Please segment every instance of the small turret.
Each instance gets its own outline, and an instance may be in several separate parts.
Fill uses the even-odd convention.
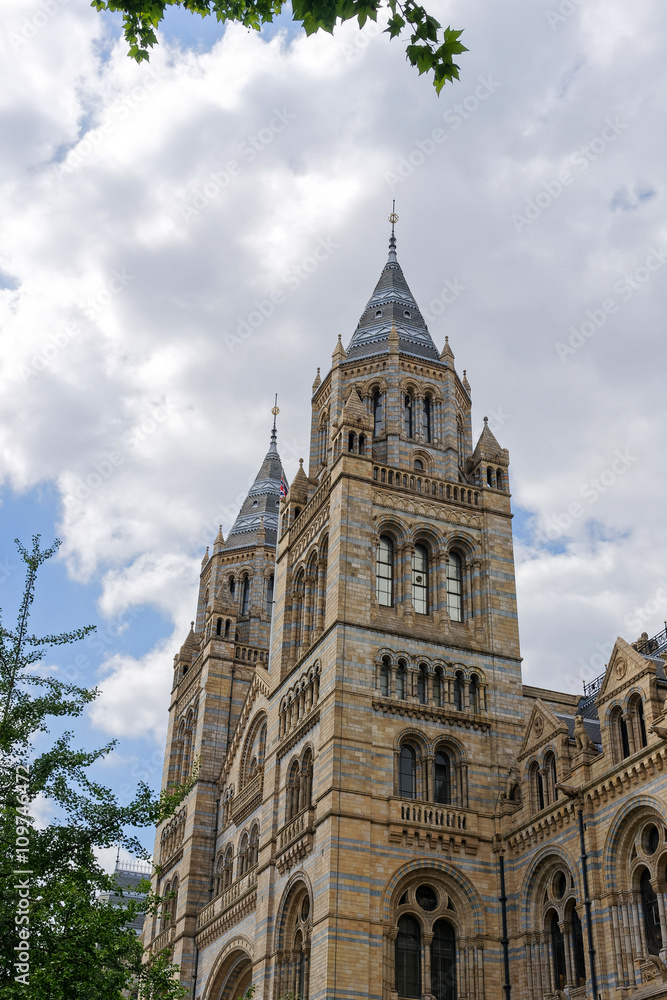
[[[347,354],[342,344],[341,337],[339,333],[337,344],[332,356],[332,367],[336,367],[347,358]]]
[[[448,335],[445,338],[445,343],[442,351],[440,355],[440,360],[444,363],[450,363],[453,368],[453,363],[455,359],[455,356],[449,343]]]
[[[322,381],[320,373],[320,367],[317,368],[317,373],[312,386],[312,394],[314,394],[321,384]]]
[[[471,457],[467,460],[466,467],[467,475],[472,475],[479,486],[485,486],[504,491],[508,491],[509,487],[508,478],[509,454],[508,450],[501,447],[488,425],[488,417],[485,416],[483,429]]]

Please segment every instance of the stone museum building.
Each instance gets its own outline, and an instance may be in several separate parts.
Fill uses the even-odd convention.
[[[196,766],[194,785],[176,814],[155,833],[156,890],[167,897],[161,915],[144,922],[144,944],[153,954],[170,945],[184,985],[195,1000],[237,1000],[252,982],[257,1000],[297,995],[304,1000],[521,1000],[667,997],[667,634],[618,637],[604,675],[580,692],[565,693],[522,684],[513,551],[509,458],[486,422],[477,442],[472,437],[471,388],[447,340],[438,351],[398,263],[393,228],[387,263],[346,348],[339,337],[328,372],[312,386],[310,452],[287,489],[274,428],[257,476],[226,539],[220,531],[203,559],[196,619],[174,661],[163,784],[183,781]]]

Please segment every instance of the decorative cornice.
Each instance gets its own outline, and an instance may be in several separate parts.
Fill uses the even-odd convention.
[[[445,708],[441,708],[382,697],[375,697],[372,703],[373,708],[386,714],[399,715],[411,718],[417,718],[431,721],[447,723],[464,728],[488,731],[492,728],[489,720],[481,716],[458,711],[453,712]]]

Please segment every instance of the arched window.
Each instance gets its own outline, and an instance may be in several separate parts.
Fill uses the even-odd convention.
[[[503,475],[501,469],[496,469],[496,488],[500,491],[503,487]]]
[[[380,670],[380,689],[381,693],[384,697],[388,697],[390,692],[390,662],[389,657],[383,657]]]
[[[552,911],[550,923],[551,942],[551,946],[553,961],[554,980],[557,990],[563,990],[565,985],[566,977],[565,948],[565,943],[556,912]]]
[[[274,599],[274,575],[272,574],[267,578],[266,589],[266,612],[270,617],[272,614]]]
[[[404,397],[404,421],[405,433],[408,438],[413,438],[413,414],[414,408],[412,395],[408,393]]]
[[[477,714],[480,710],[479,699],[479,678],[476,674],[472,674],[470,679],[469,688],[469,701],[470,711]]]
[[[464,679],[462,671],[457,671],[454,680],[454,706],[458,711],[462,711],[464,707]]]
[[[351,431],[348,437],[348,452],[352,453],[356,451],[356,434]]]
[[[237,867],[237,877],[242,877],[246,872],[248,868],[248,855],[249,839],[248,834],[246,831],[242,837],[240,842]]]
[[[299,764],[296,759],[292,764],[289,771],[287,785],[287,822],[295,817],[300,810],[300,783]]]
[[[309,748],[303,756],[301,767],[301,776],[300,801],[299,803],[300,809],[310,808],[312,804],[312,790],[313,768],[312,754]]]
[[[398,932],[396,937],[395,954],[396,976],[396,987],[399,997],[416,998],[421,997],[421,936],[419,923],[413,916],[403,915],[398,922]]]
[[[392,539],[383,534],[379,540],[376,567],[376,595],[379,604],[383,606],[393,606],[393,565],[394,557]]]
[[[222,632],[222,619],[218,618],[216,622],[216,636],[220,636]]]
[[[436,707],[442,707],[444,703],[444,685],[442,672],[438,667],[435,671],[433,679],[433,699]]]
[[[456,951],[455,930],[447,920],[439,920],[435,923],[431,950],[431,993],[438,1000],[456,1000]]]
[[[403,798],[414,799],[416,796],[416,754],[414,749],[410,746],[404,745],[401,749],[399,757],[399,796]]]
[[[643,703],[640,695],[636,695],[630,701],[628,711],[628,715],[631,721],[632,729],[634,740],[634,748],[635,752],[647,745],[647,739],[643,708]]]
[[[417,690],[419,702],[422,704],[426,704],[427,700],[428,687],[427,674],[427,668],[425,664],[420,664],[417,681]]]
[[[365,449],[366,439],[364,434],[360,434],[359,437],[359,448],[358,446],[359,455],[365,455]]]
[[[451,804],[451,764],[449,755],[445,751],[441,750],[436,753],[434,761],[434,776],[433,781],[434,801],[438,804]]]
[[[543,780],[538,763],[534,762],[531,766],[530,771],[530,778],[531,794],[533,805],[533,811],[538,812],[545,808],[545,801]]]
[[[416,612],[422,614],[428,614],[428,553],[426,547],[421,544],[416,544],[414,550],[412,561],[412,593],[413,605]]]
[[[459,456],[459,464],[463,465],[465,454],[465,438],[462,424],[459,418],[457,421],[457,444]]]
[[[230,594],[233,600],[235,594],[235,578],[232,576],[230,576],[228,583]]]
[[[462,587],[462,559],[457,553],[453,552],[449,555],[446,572],[447,580],[447,606],[449,615],[452,620],[459,622],[463,620]]]
[[[548,803],[553,804],[558,798],[556,760],[554,753],[548,753],[545,757],[544,770],[546,778]]]
[[[383,398],[379,389],[376,389],[373,395],[373,407],[374,425],[373,436],[378,437],[382,433],[383,427]]]
[[[225,889],[229,887],[233,880],[233,849],[232,845],[229,845],[226,850],[223,865],[223,881],[222,888]]]
[[[649,871],[644,868],[640,881],[640,891],[644,928],[648,954],[659,955],[662,947],[662,940],[658,901],[657,896],[651,885]]]
[[[300,928],[295,934],[293,951],[295,966],[295,974],[296,996],[301,997],[304,991],[304,978],[305,974],[303,946],[303,936]]]
[[[246,576],[244,579],[243,584],[241,608],[241,615],[247,615],[249,610],[250,584],[250,578]]]
[[[231,622],[231,620],[227,619],[225,623],[225,637],[226,639],[230,638]]]
[[[396,674],[396,694],[398,699],[405,699],[406,695],[406,675],[407,673],[405,661],[400,660],[398,666]]]
[[[248,867],[251,868],[255,866],[258,862],[259,844],[259,828],[258,824],[255,824],[251,831],[249,843],[248,858]]]
[[[427,394],[423,400],[423,428],[424,438],[426,442],[431,442],[431,418],[432,406],[431,399]]]
[[[610,717],[611,725],[611,730],[614,755],[617,761],[623,760],[630,755],[630,750],[627,723],[623,717],[622,710],[617,706],[612,712]]]
[[[573,906],[570,915],[574,948],[575,970],[575,985],[580,986],[586,986],[586,969],[582,925],[575,906]]]

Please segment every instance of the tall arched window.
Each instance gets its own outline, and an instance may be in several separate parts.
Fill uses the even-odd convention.
[[[304,991],[305,966],[303,946],[303,935],[300,928],[295,935],[293,952],[295,965],[295,984],[296,988],[295,995],[299,997],[303,997]]]
[[[562,991],[565,985],[566,977],[565,943],[556,912],[552,911],[550,925],[551,940],[553,963],[554,980],[557,989]]]
[[[451,766],[450,757],[445,751],[441,750],[436,753],[434,761],[434,776],[433,783],[434,801],[438,804],[451,804]]]
[[[241,838],[239,849],[237,868],[237,877],[242,877],[246,872],[248,868],[248,855],[249,839],[248,834],[246,831]]]
[[[222,889],[224,890],[230,886],[233,880],[233,849],[232,845],[229,845],[226,850],[224,858],[223,867]]]
[[[465,438],[462,424],[460,419],[457,419],[457,444],[459,456],[459,464],[463,465],[465,454]]]
[[[417,681],[417,690],[419,702],[422,704],[426,704],[427,700],[428,687],[427,672],[427,668],[425,664],[420,664]]]
[[[554,753],[550,753],[545,756],[544,769],[547,785],[547,795],[549,803],[553,804],[558,798],[556,760]]]
[[[389,657],[383,657],[380,669],[380,689],[381,693],[384,697],[388,697],[390,692],[390,662]]]
[[[435,923],[431,950],[431,992],[437,1000],[456,1000],[456,942],[454,929],[448,921],[439,920]]]
[[[292,764],[288,773],[287,790],[287,822],[295,817],[300,810],[300,786],[299,763],[295,760]]]
[[[447,579],[447,607],[450,618],[454,621],[463,621],[462,586],[462,561],[460,556],[453,551],[449,556],[446,573]]]
[[[416,544],[414,550],[412,561],[412,593],[413,605],[416,612],[422,614],[428,614],[428,553],[426,547],[421,544]]]
[[[457,671],[454,680],[454,706],[458,711],[462,711],[464,707],[464,679],[462,671]]]
[[[376,567],[376,595],[379,604],[383,606],[393,606],[393,567],[394,557],[392,540],[386,535],[382,535],[379,540]]]
[[[436,707],[442,707],[444,703],[444,683],[441,668],[436,668],[433,679],[433,699]]]
[[[644,868],[640,881],[640,891],[644,928],[648,954],[659,955],[662,944],[658,901],[657,896],[651,885],[649,871]]]
[[[272,615],[274,596],[274,575],[272,574],[267,578],[266,589],[266,612],[269,616]]]
[[[405,661],[400,660],[398,666],[396,674],[396,692],[397,698],[402,699],[406,698],[406,681],[407,671]]]
[[[241,615],[247,615],[249,610],[250,584],[250,578],[246,576],[244,579],[243,584],[241,608]]]
[[[396,938],[395,953],[396,975],[396,987],[399,997],[417,998],[421,997],[421,939],[420,926],[416,919],[408,915],[403,915],[398,922],[398,932]]]
[[[580,986],[585,986],[586,982],[586,969],[582,925],[575,906],[573,906],[571,913],[571,923],[574,948],[575,972],[575,985]]]
[[[501,491],[503,487],[503,475],[501,469],[496,469],[496,488]]]
[[[530,771],[530,777],[531,795],[533,803],[533,811],[538,812],[545,808],[545,801],[543,780],[538,763],[534,762],[531,766]]]
[[[432,404],[431,399],[427,394],[423,400],[423,428],[424,438],[426,442],[431,442],[431,424]]]
[[[300,800],[299,805],[300,809],[310,808],[312,804],[312,794],[313,764],[312,753],[309,748],[304,754],[301,765],[301,777]]]
[[[374,424],[373,437],[379,437],[383,429],[383,398],[379,389],[376,389],[373,395],[373,408]]]
[[[643,703],[640,695],[636,695],[629,701],[628,714],[631,721],[632,731],[634,739],[634,748],[635,752],[647,745],[647,739],[643,708]]]
[[[404,421],[405,433],[408,438],[413,438],[413,423],[414,403],[412,395],[408,393],[404,397]]]
[[[228,583],[230,594],[233,600],[235,593],[235,579],[232,575],[229,579]]]
[[[472,674],[470,679],[469,688],[469,699],[470,711],[477,714],[480,710],[479,697],[480,692],[479,689],[479,678],[476,674]]]
[[[414,749],[409,746],[402,746],[399,757],[399,797],[411,799],[416,798],[416,754]]]
[[[256,823],[251,830],[248,853],[248,867],[251,868],[255,866],[258,862],[259,844],[259,827]]]
[[[630,750],[627,724],[624,718],[620,706],[613,709],[610,717],[612,741],[614,751],[614,755],[617,761],[623,760],[630,755]]]

